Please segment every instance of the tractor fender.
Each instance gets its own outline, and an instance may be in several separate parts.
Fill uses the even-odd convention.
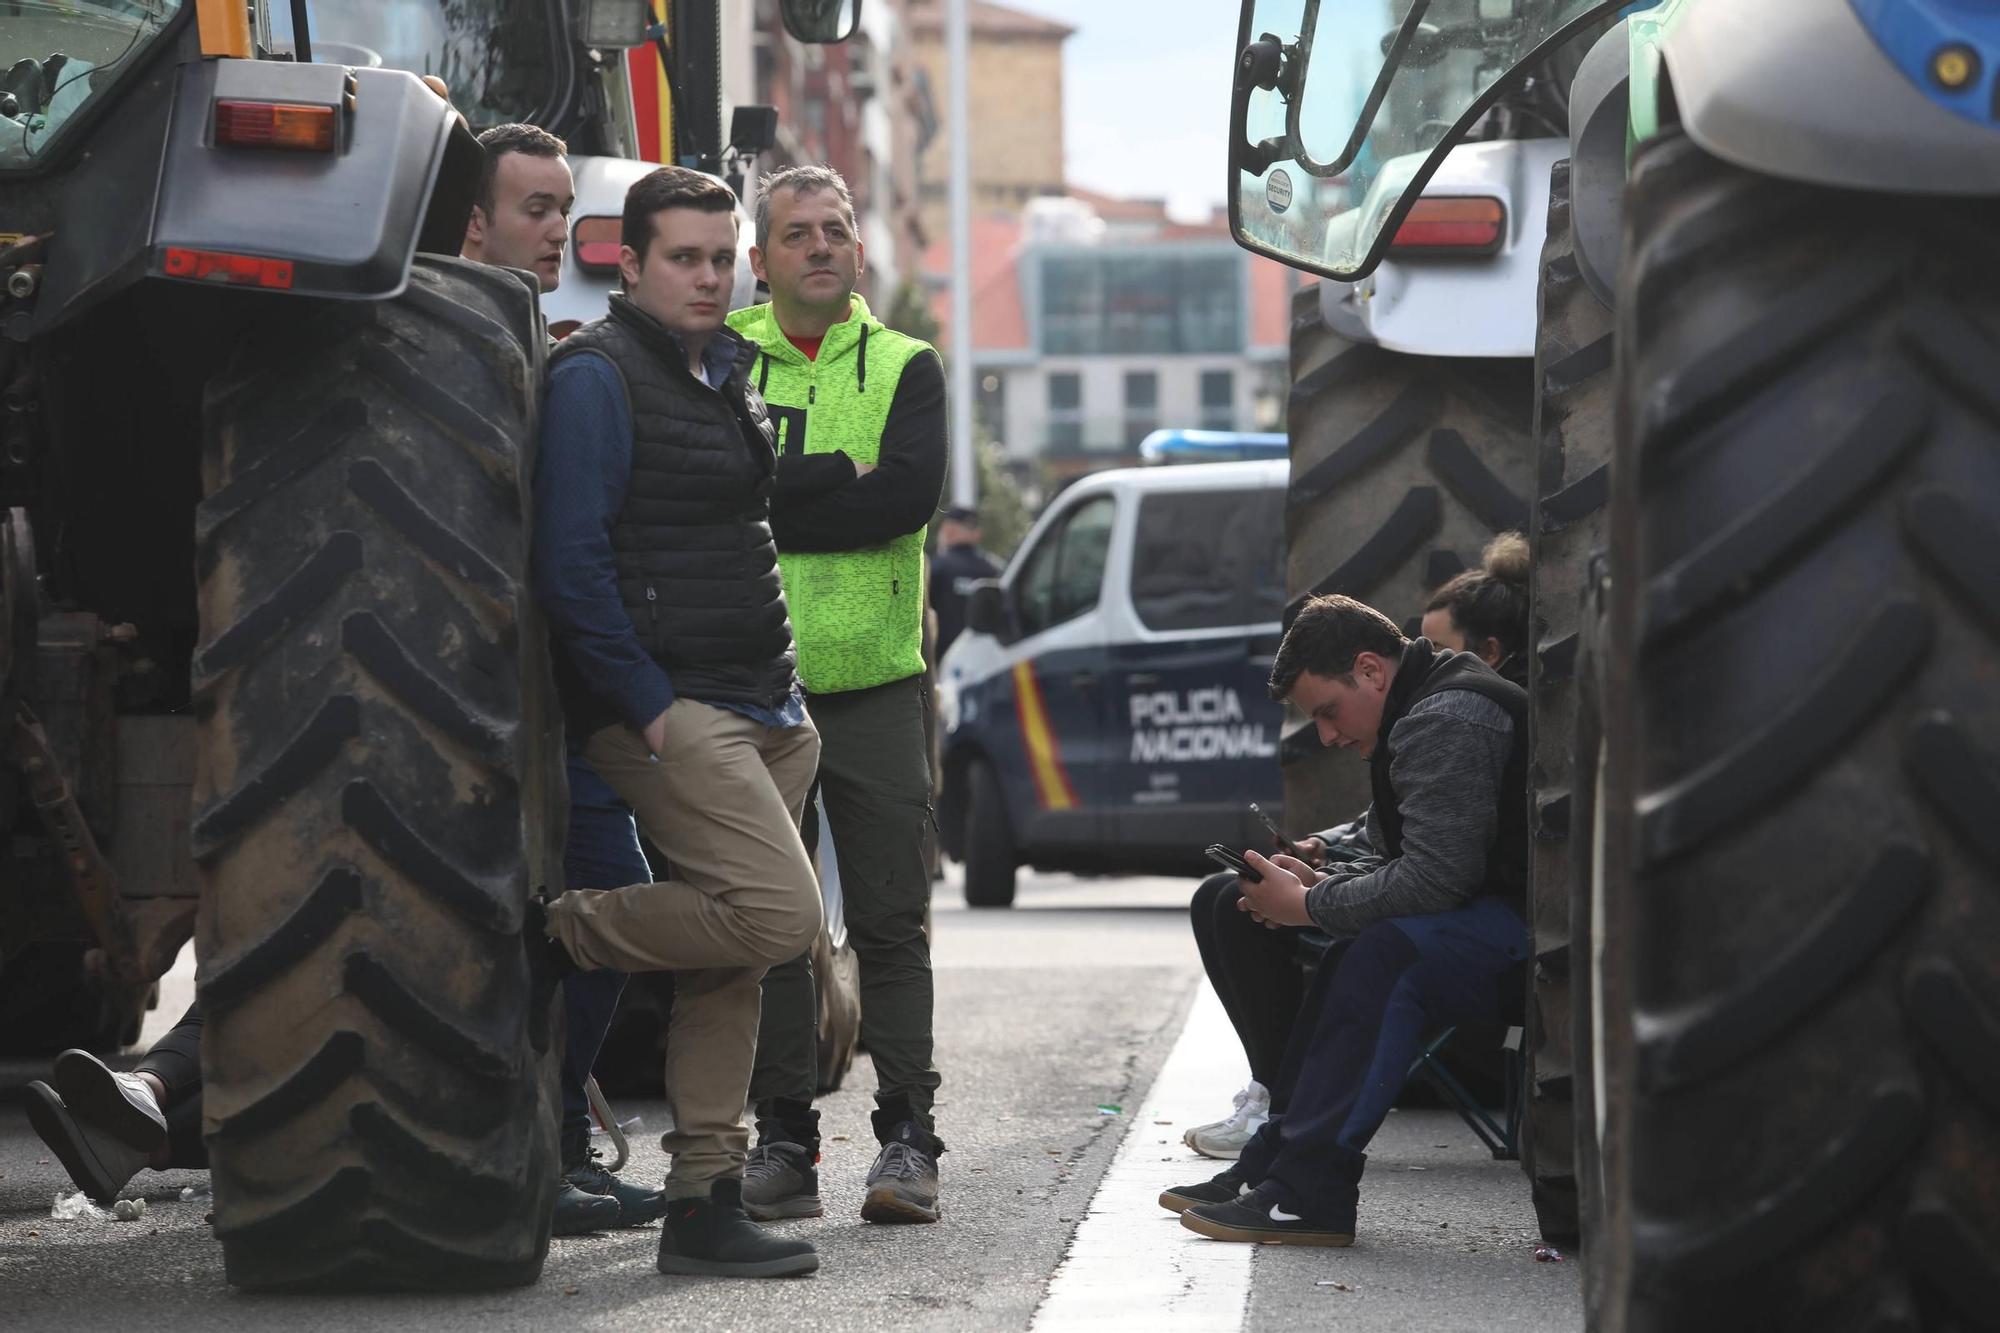
[[[1413,355],[1532,358],[1535,346],[1537,289],[1551,168],[1568,153],[1568,143],[1558,137],[1492,141],[1454,146],[1422,191],[1425,197],[1479,195],[1501,199],[1507,224],[1501,247],[1495,255],[1391,258],[1354,284],[1322,283],[1322,312],[1329,326],[1344,336]],[[1377,187],[1384,193],[1401,192],[1402,182],[1386,171]]]
[[[402,293],[435,191],[452,172],[446,160],[458,117],[442,100],[405,71],[269,61],[215,60],[184,68],[168,142],[151,240],[150,272],[172,276],[164,261],[169,248],[261,256],[290,264],[288,288],[293,294],[383,300]],[[339,149],[328,153],[225,148],[213,142],[211,104],[230,99],[344,107]],[[466,188],[460,210],[448,228],[450,254],[462,240],[473,191]],[[476,172],[479,154],[467,164]]]
[[[1586,287],[1607,309],[1615,307],[1614,295],[1622,245],[1623,207],[1630,100],[1631,46],[1628,21],[1621,21],[1595,43],[1574,76],[1570,91],[1570,200],[1574,258]]]
[[[1849,3],[1824,0],[1764,0],[1759,4],[1691,3],[1660,11],[1659,44],[1634,41],[1633,60],[1658,62],[1655,68],[1634,70],[1640,86],[1660,87],[1660,118],[1674,116],[1699,147],[1740,167],[1776,177],[1857,190],[1962,196],[2000,193],[2000,133],[1947,107],[1893,61]]]

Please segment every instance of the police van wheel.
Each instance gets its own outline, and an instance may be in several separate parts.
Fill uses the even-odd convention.
[[[242,1287],[479,1288],[534,1282],[545,1258],[557,1171],[554,982],[531,968],[522,928],[530,886],[561,883],[548,832],[560,827],[562,783],[544,636],[525,585],[527,496],[543,350],[534,297],[518,276],[465,261],[419,256],[406,294],[391,301],[278,305],[207,391],[204,499],[197,522],[201,641],[194,663],[199,736],[192,841],[204,888],[199,923],[205,1112],[218,1232],[229,1282]]]
[[[965,829],[964,894],[968,907],[1003,908],[1013,905],[1016,889],[1016,853],[1001,789],[991,766],[984,761],[974,761],[967,769]]]
[[[1420,358],[1349,340],[1326,324],[1314,286],[1294,297],[1289,414],[1291,473],[1287,495],[1287,594],[1295,600],[1312,593],[1343,593],[1365,601],[1400,623],[1416,620],[1430,591],[1477,562],[1482,548],[1498,531],[1527,531],[1532,480],[1533,367],[1528,359]],[[1347,754],[1312,744],[1309,730],[1291,732],[1282,751],[1286,817],[1297,828],[1322,828],[1353,819],[1370,803],[1367,769]]]
[[[1520,1148],[1544,1238],[1554,1245],[1573,1245],[1578,1238],[1572,1112],[1573,1063],[1570,1027],[1573,942],[1570,919],[1571,750],[1575,725],[1578,637],[1583,581],[1592,552],[1603,546],[1612,432],[1612,315],[1584,285],[1575,257],[1570,210],[1570,163],[1566,159],[1553,167],[1538,299],[1535,438],[1540,453],[1538,495],[1531,518],[1530,761],[1532,852],[1529,922],[1534,958],[1526,1015],[1527,1118]]]
[[[1609,1298],[1629,1328],[1985,1326],[2000,1279],[2000,974],[1990,942],[2000,927],[2000,604],[1992,539],[2000,524],[2000,274],[1992,260],[2000,213],[1991,201],[1879,196],[1794,184],[1734,168],[1672,131],[1640,148],[1627,193],[1627,248],[1620,277],[1617,448],[1610,519],[1613,608],[1606,708],[1604,992],[1607,998],[1605,1140],[1623,1161],[1606,1175],[1612,1265],[1630,1276]]]

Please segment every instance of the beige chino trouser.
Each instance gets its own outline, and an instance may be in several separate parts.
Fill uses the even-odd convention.
[[[617,889],[567,891],[548,907],[549,932],[586,968],[675,972],[675,998],[668,1030],[664,1080],[675,1127],[661,1141],[672,1159],[667,1181],[669,1197],[705,1194],[712,1179],[741,1175],[749,1141],[743,1115],[754,1060],[762,978],[767,968],[807,950],[820,930],[822,911],[816,878],[799,834],[799,823],[819,758],[820,740],[811,724],[777,729],[713,705],[678,698],[665,713],[666,739],[655,762],[638,731],[621,724],[600,729],[584,743],[586,761],[634,811],[640,830],[670,862],[675,879]]]

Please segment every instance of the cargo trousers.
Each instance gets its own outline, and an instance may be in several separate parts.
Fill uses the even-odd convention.
[[[661,1141],[672,1160],[666,1183],[668,1197],[705,1195],[713,1179],[741,1175],[749,1139],[743,1120],[760,1014],[760,985],[765,969],[809,949],[821,926],[821,907],[816,880],[798,831],[819,755],[819,739],[812,725],[773,728],[726,709],[682,697],[666,711],[666,740],[655,758],[637,730],[619,723],[590,734],[582,753],[592,768],[633,811],[640,829],[672,865],[673,879],[611,890],[566,892],[548,906],[548,929],[583,968],[675,972],[675,1001],[668,1026],[665,1083],[675,1127]]]
[[[867,689],[809,695],[806,708],[821,738],[817,785],[835,847],[848,937],[860,965],[861,1043],[869,1052],[879,1079],[874,1126],[878,1139],[888,1139],[899,1123],[912,1120],[934,1132],[932,1109],[940,1079],[934,1064],[934,993],[926,918],[931,890],[923,843],[931,821],[926,682],[922,674]],[[770,971],[765,981],[765,1008],[751,1089],[761,1139],[783,1138],[818,1148],[817,1116],[810,1108],[817,1089],[817,994],[808,947]]]

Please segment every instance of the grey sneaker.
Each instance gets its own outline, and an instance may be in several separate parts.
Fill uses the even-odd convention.
[[[860,1213],[864,1221],[879,1223],[935,1223],[940,1217],[937,1157],[943,1150],[943,1144],[912,1121],[897,1125],[893,1137],[883,1145],[867,1177],[865,1199]]]
[[[742,1205],[749,1218],[760,1221],[823,1216],[824,1208],[818,1190],[817,1155],[802,1145],[778,1139],[752,1149],[746,1161],[742,1187]]]

